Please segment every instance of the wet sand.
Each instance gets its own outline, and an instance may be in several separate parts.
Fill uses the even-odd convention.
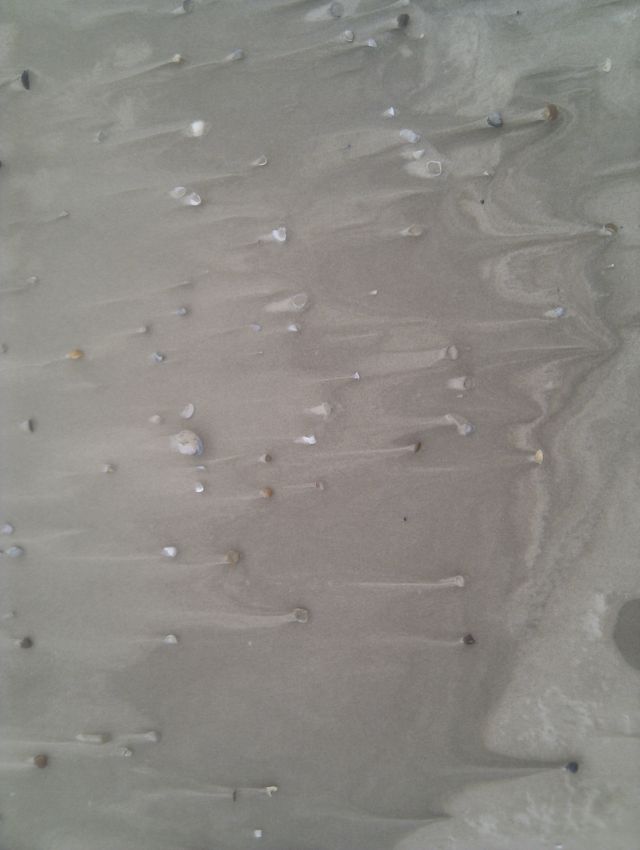
[[[255,846],[279,850],[632,850],[640,830],[640,654],[637,611],[639,300],[635,278],[638,241],[638,2],[546,2],[315,3],[298,0],[223,2],[34,0],[7,4],[0,29],[2,309],[1,538],[0,846],[4,850],[230,850]]]

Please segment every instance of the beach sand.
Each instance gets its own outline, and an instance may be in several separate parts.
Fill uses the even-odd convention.
[[[29,0],[9,0],[0,22],[1,107],[1,428],[0,843],[2,850],[466,850],[633,850],[640,832],[640,575],[637,564],[640,349],[638,289],[638,3],[585,0],[315,3],[304,0]]]

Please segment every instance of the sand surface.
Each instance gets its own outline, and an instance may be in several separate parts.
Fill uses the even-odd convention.
[[[639,370],[638,216],[640,4],[591,0],[435,0],[418,2],[266,0],[7,0],[0,25],[1,291],[1,483],[0,634],[0,849],[5,850],[496,850],[631,850],[638,846],[640,773]]]

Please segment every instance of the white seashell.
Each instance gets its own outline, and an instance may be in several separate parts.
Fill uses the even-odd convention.
[[[188,430],[184,430],[176,434],[171,436],[171,445],[172,449],[184,455],[197,456],[202,455],[204,450],[202,441],[199,436],[192,431]]]
[[[301,312],[307,307],[309,299],[305,293],[299,293],[286,299],[268,304],[264,309],[268,312],[272,312],[276,313],[281,312]]]
[[[354,42],[355,37],[355,33],[351,30],[345,30],[342,34],[342,38],[345,42],[350,43]]]
[[[174,546],[165,546],[162,550],[163,556],[170,558],[175,558],[177,555],[177,548]]]
[[[186,187],[182,186],[178,186],[169,191],[169,195],[174,199],[181,199],[186,195],[187,191]]]
[[[202,204],[202,198],[198,193],[194,192],[190,192],[183,200],[183,204],[187,206],[198,206]]]
[[[14,526],[10,523],[5,523],[0,529],[0,533],[5,535],[9,535],[13,534],[14,530]]]
[[[262,155],[255,160],[253,161],[252,165],[256,167],[262,167],[267,165],[268,164],[268,160],[266,156]]]
[[[195,407],[192,403],[188,403],[183,409],[180,414],[181,418],[188,420],[192,418],[195,412]]]
[[[399,133],[401,139],[411,144],[415,144],[419,142],[422,138],[420,134],[410,129],[404,128]]]
[[[199,119],[192,122],[189,126],[188,133],[191,137],[196,138],[200,138],[205,135],[209,128],[208,124],[202,120]]]
[[[280,243],[284,243],[287,239],[287,229],[283,226],[272,230],[271,234],[274,241],[276,241]]]
[[[390,107],[387,109],[382,113],[384,117],[391,118],[392,118],[396,117],[397,113],[394,107]]]
[[[179,638],[174,634],[167,634],[163,639],[163,643],[169,645],[177,645],[179,642]]]
[[[312,434],[310,435],[303,435],[295,439],[296,444],[311,445],[317,445],[317,438]]]

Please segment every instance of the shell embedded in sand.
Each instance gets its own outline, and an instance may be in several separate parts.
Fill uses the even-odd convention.
[[[79,360],[84,357],[84,353],[81,349],[73,349],[66,353],[65,358],[71,360]]]
[[[176,434],[171,436],[171,446],[174,451],[184,455],[199,456],[204,452],[203,443],[199,436],[192,431],[188,430],[184,430]]]

